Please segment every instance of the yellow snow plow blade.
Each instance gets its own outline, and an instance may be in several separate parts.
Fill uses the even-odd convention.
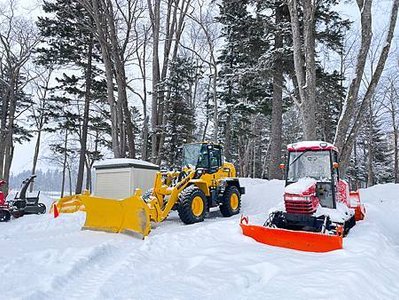
[[[82,229],[96,230],[117,233],[138,233],[144,237],[148,235],[151,228],[149,212],[149,208],[142,198],[141,195],[141,191],[137,191],[133,196],[122,200],[110,199],[87,195],[77,195],[85,207],[86,213],[86,220]]]
[[[73,195],[71,196],[67,196],[62,198],[57,201],[54,201],[51,206],[50,212],[52,215],[54,208],[54,204],[56,205],[59,213],[74,213],[78,211],[85,211],[85,208],[83,204],[80,200],[78,195]]]

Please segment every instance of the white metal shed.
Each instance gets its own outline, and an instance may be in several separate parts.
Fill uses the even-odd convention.
[[[156,172],[159,171],[159,166],[145,161],[134,159],[109,159],[95,163],[93,167],[95,171],[94,178],[94,195],[101,197],[119,199],[123,199],[133,195],[136,188],[141,188],[144,194],[148,189],[152,188],[154,183]]]

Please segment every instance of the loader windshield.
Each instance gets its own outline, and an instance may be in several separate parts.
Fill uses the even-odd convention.
[[[208,168],[209,165],[208,152],[206,145],[200,144],[185,144],[183,150],[183,166],[191,165],[191,166],[199,168]]]
[[[321,182],[327,182],[331,181],[331,170],[330,151],[308,151],[304,152],[290,152],[289,160],[289,164],[287,176],[287,182],[297,182],[301,178],[309,177]]]

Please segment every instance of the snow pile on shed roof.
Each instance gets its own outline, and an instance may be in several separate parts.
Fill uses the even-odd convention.
[[[135,166],[145,166],[150,167],[159,168],[159,166],[155,164],[142,160],[126,158],[111,158],[113,159],[108,159],[100,161],[95,163],[93,167],[96,168],[96,167],[113,166],[119,166],[123,165],[130,166],[128,165]]]
[[[287,149],[290,151],[296,151],[313,150],[333,150],[337,151],[337,149],[333,144],[323,141],[301,141],[303,142],[299,142],[287,145]]]

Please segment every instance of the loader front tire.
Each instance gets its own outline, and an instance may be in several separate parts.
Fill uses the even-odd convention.
[[[179,200],[178,213],[181,220],[186,224],[191,224],[201,222],[204,220],[207,209],[207,199],[205,195],[202,190],[197,187],[193,185],[186,188],[181,192],[179,196]]]
[[[221,212],[224,217],[229,217],[233,215],[237,214],[240,212],[241,202],[241,196],[239,191],[237,187],[231,185],[226,188],[222,198],[221,200],[220,209]]]

